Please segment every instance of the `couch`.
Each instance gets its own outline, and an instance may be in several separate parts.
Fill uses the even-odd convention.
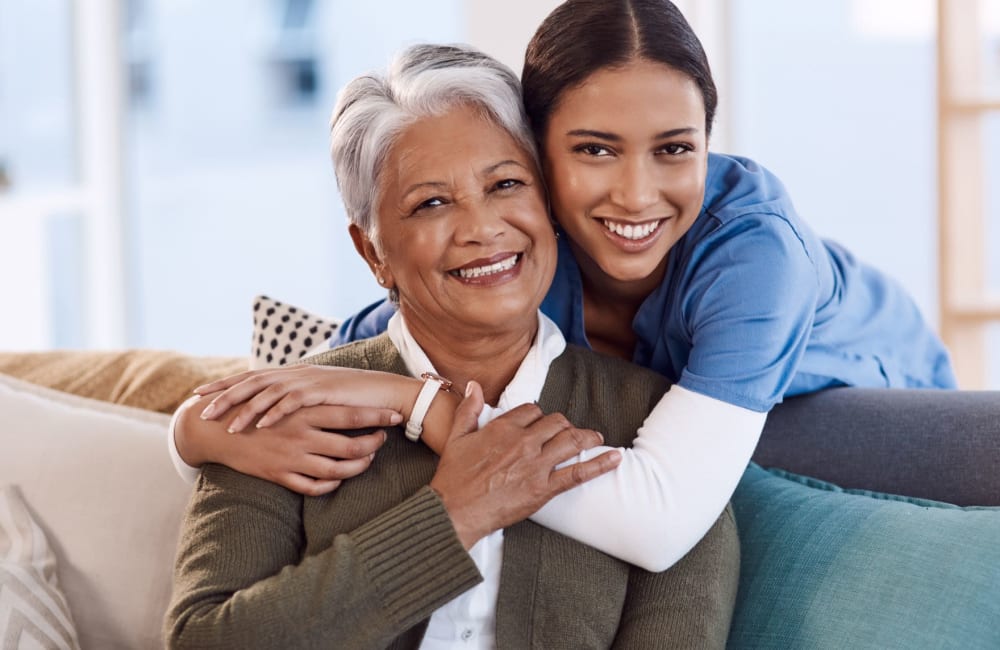
[[[844,388],[787,400],[771,413],[752,465],[733,500],[741,532],[742,574],[730,648],[1000,648],[1000,399],[1000,392],[895,391]],[[164,444],[169,415],[198,383],[245,368],[245,359],[196,357],[169,352],[134,351],[0,353],[0,598],[0,639],[17,627],[29,638],[57,638],[54,646],[102,649],[160,647],[160,627],[170,588],[171,567],[178,528],[190,488],[174,474]],[[54,614],[19,616],[10,604],[33,574],[37,579],[37,608],[50,607]],[[19,567],[2,535],[19,521],[32,556]]]

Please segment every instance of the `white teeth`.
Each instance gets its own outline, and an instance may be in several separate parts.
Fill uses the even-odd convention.
[[[518,260],[518,255],[514,254],[507,258],[498,262],[486,266],[460,269],[456,272],[458,276],[465,279],[476,278],[491,275],[509,270],[515,266]]]
[[[604,219],[603,223],[608,230],[620,236],[633,241],[644,239],[657,229],[662,221],[649,222],[642,224],[630,224],[624,225]]]

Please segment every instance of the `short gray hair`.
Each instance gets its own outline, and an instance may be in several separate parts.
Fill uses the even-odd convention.
[[[397,54],[385,73],[369,73],[356,78],[340,91],[331,120],[331,152],[338,185],[349,220],[368,235],[372,235],[382,169],[388,152],[401,132],[410,124],[421,118],[443,114],[458,104],[470,104],[482,110],[484,116],[503,129],[538,162],[534,141],[523,107],[520,82],[511,69],[484,53],[465,45],[439,45],[423,44],[408,47]]]

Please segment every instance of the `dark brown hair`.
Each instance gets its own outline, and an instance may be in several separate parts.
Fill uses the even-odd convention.
[[[661,63],[690,77],[697,85],[704,101],[706,116],[706,135],[710,135],[717,104],[717,93],[706,56],[699,40],[678,8],[667,0],[567,0],[549,15],[535,33],[527,49],[522,77],[524,103],[536,139],[541,146],[550,117],[564,93],[580,84],[593,73],[604,68],[621,66],[638,59]]]

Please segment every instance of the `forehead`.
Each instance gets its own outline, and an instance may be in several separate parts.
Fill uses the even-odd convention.
[[[688,75],[661,63],[639,60],[619,67],[603,68],[591,74],[580,84],[567,90],[560,98],[552,115],[550,124],[569,122],[568,128],[590,128],[619,132],[640,124],[658,123],[667,128],[694,124],[702,129],[705,117],[704,102],[698,85]]]
[[[421,118],[410,124],[402,131],[389,151],[385,167],[387,181],[400,184],[444,181],[460,170],[483,170],[504,160],[513,160],[533,170],[532,158],[507,131],[490,120],[476,107],[460,104],[442,114]]]

